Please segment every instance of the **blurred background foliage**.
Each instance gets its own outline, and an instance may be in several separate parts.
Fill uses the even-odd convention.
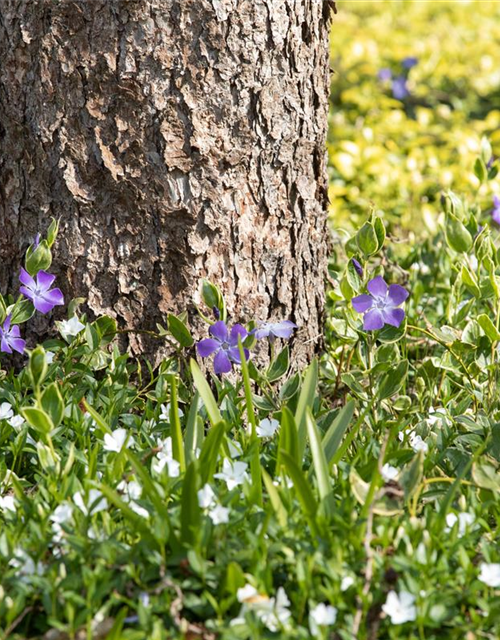
[[[411,241],[435,234],[439,227],[441,212],[440,195],[443,189],[451,189],[479,201],[484,212],[492,208],[492,194],[500,192],[500,178],[481,185],[473,170],[483,134],[490,139],[495,157],[500,155],[500,2],[496,1],[340,0],[333,28],[331,45],[332,87],[328,144],[330,212],[333,227],[338,231],[344,229],[350,232],[368,217],[371,207],[383,210],[388,231]],[[393,98],[392,81],[378,77],[382,69],[390,69],[393,79],[404,72],[407,77],[408,96],[402,99]],[[404,70],[402,63],[409,56],[419,60],[410,70]]]

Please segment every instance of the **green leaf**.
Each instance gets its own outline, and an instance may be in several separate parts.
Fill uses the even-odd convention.
[[[52,257],[49,245],[47,240],[42,240],[39,244],[37,248],[31,251],[29,249],[26,255],[25,264],[26,269],[31,276],[35,276],[40,270],[47,270],[50,266],[52,261]]]
[[[177,342],[183,347],[188,348],[194,345],[194,341],[188,328],[179,318],[172,314],[169,314],[167,320],[168,324],[168,328],[170,332]]]
[[[270,365],[267,371],[266,376],[269,381],[273,382],[279,379],[288,372],[289,364],[289,347],[285,346],[284,348],[273,361]]]
[[[41,405],[43,409],[50,417],[54,427],[57,427],[62,421],[64,413],[64,404],[62,396],[56,383],[51,383],[44,391],[41,397]]]
[[[318,364],[315,358],[306,370],[295,415],[295,419],[298,431],[299,457],[301,461],[305,448],[306,440],[306,423],[307,409],[310,408],[312,409],[316,392],[318,373]]]
[[[210,421],[213,426],[221,422],[222,418],[217,403],[207,382],[195,360],[191,359],[190,366],[193,379],[196,388],[206,408]]]
[[[364,505],[368,496],[370,488],[370,484],[366,482],[362,479],[354,468],[351,468],[349,478],[352,490],[354,495],[360,504]],[[386,495],[384,496],[373,504],[373,513],[384,516],[393,516],[402,513],[400,506],[396,499],[390,497]]]
[[[211,480],[215,471],[220,449],[225,433],[226,426],[225,422],[222,421],[210,429],[207,436],[204,441],[199,460],[200,464],[200,471],[203,485]]]
[[[485,314],[481,314],[477,317],[477,321],[489,339],[493,342],[500,341],[500,333],[495,326],[489,316]]]
[[[379,240],[377,236],[377,233],[372,223],[366,221],[358,232],[357,231],[356,238],[357,244],[361,252],[367,257],[376,253],[379,247]]]
[[[10,305],[6,310],[6,315],[9,314],[11,315],[11,325],[16,325],[22,324],[26,322],[34,315],[35,311],[34,307],[31,301],[27,299],[22,299],[17,301],[14,305]]]
[[[380,400],[386,399],[398,392],[405,382],[408,372],[408,367],[409,365],[408,360],[402,360],[397,366],[386,373],[381,380],[377,395]]]
[[[445,234],[448,245],[454,250],[460,253],[463,252],[468,252],[472,246],[473,242],[472,236],[460,220],[452,214],[450,213],[445,216]]]
[[[38,388],[47,374],[48,368],[45,351],[42,346],[38,346],[30,353],[29,368],[30,377],[34,388]]]
[[[474,173],[481,183],[486,181],[488,175],[488,171],[486,165],[483,160],[479,157],[477,157],[474,164]]]
[[[179,412],[176,377],[172,374],[170,377],[170,419],[173,457],[179,462],[182,473],[186,470],[186,466],[184,446],[179,416]]]
[[[411,463],[405,467],[401,475],[400,483],[404,490],[406,500],[409,500],[415,492],[422,481],[423,473],[424,456],[421,450],[413,459]]]
[[[201,528],[201,512],[198,501],[197,490],[197,475],[196,462],[192,462],[188,467],[183,482],[181,501],[181,525],[182,541],[186,546],[195,545],[199,539]]]
[[[104,346],[110,343],[116,334],[117,332],[117,323],[115,319],[107,315],[103,315],[96,319],[91,325],[97,330],[101,346]]]
[[[338,449],[353,416],[355,404],[353,400],[351,400],[342,408],[324,436],[322,441],[322,445],[328,465],[330,464],[335,454]]]
[[[282,528],[286,528],[288,519],[286,511],[280,497],[277,489],[268,473],[262,467],[262,477],[272,506],[276,515],[279,524]]]
[[[202,442],[199,438],[198,420],[199,398],[199,394],[195,390],[188,415],[184,441],[186,461],[188,463],[194,458],[196,449],[201,447]]]
[[[306,414],[306,423],[314,470],[317,479],[319,496],[322,501],[325,515],[329,518],[334,514],[334,504],[331,481],[327,462],[318,429],[311,412],[309,408]]]
[[[481,292],[475,276],[473,276],[465,265],[463,265],[461,273],[462,281],[464,285],[469,291],[474,296],[479,299],[481,296]]]
[[[288,474],[293,483],[293,489],[301,505],[302,509],[310,524],[313,534],[318,535],[318,530],[316,519],[316,515],[318,508],[317,503],[305,476],[305,475],[290,455],[284,451],[281,451],[281,458]]]
[[[55,428],[49,415],[41,409],[32,407],[22,409],[21,413],[28,423],[39,432],[43,434],[48,434]]]
[[[281,457],[280,453],[283,449],[298,465],[300,462],[298,438],[298,434],[294,416],[287,407],[283,407],[282,411],[277,457],[276,468],[278,471],[281,463]]]
[[[169,523],[169,517],[167,504],[164,498],[160,494],[148,471],[144,467],[136,455],[128,448],[124,450],[125,454],[130,461],[143,486],[143,494],[149,498],[153,503],[157,512],[156,517],[160,519],[165,523]]]
[[[500,491],[500,476],[495,467],[489,464],[482,464],[474,463],[472,469],[472,477],[474,481],[479,487],[496,492]]]
[[[377,251],[381,250],[385,241],[386,236],[386,232],[385,227],[382,220],[380,216],[375,216],[373,221],[373,225],[376,235],[378,244]]]

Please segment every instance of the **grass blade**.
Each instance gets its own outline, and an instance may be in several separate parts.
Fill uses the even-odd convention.
[[[212,427],[221,422],[222,418],[217,403],[208,383],[195,360],[191,359],[190,367],[194,382],[196,388],[206,408]]]
[[[305,451],[307,429],[306,422],[307,409],[312,408],[316,391],[318,376],[318,364],[315,358],[309,366],[305,374],[295,416],[295,420],[297,425],[298,430],[299,460],[301,460]]]

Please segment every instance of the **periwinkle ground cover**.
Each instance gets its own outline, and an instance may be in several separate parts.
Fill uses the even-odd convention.
[[[495,206],[497,160],[488,139],[477,140],[477,153],[449,170],[465,177],[460,191],[442,191],[441,174],[434,176],[436,197],[428,205],[434,224],[434,232],[415,244],[397,234],[392,207],[383,216],[377,209],[386,205],[360,173],[359,180],[378,208],[359,208],[360,224],[336,244],[331,261],[325,353],[305,371],[290,372],[287,340],[300,340],[300,330],[283,317],[268,323],[230,317],[217,286],[204,282],[200,312],[206,320],[206,334],[195,341],[184,316],[169,316],[157,336],[176,346],[176,354],[155,370],[119,351],[115,343],[116,325],[110,317],[89,322],[72,300],[65,309],[66,320],[55,323],[53,337],[29,352],[23,350],[23,326],[36,311],[32,299],[15,293],[0,303],[0,323],[7,346],[23,351],[26,365],[19,372],[10,368],[8,349],[3,345],[0,385],[0,638],[121,638],[137,640],[172,638],[313,638],[450,639],[497,638],[500,632],[500,470],[500,400],[497,387],[500,334],[500,267]],[[56,223],[28,249],[25,267],[36,285],[39,271],[49,272],[57,230]],[[256,367],[252,353],[267,344],[272,360],[266,368]],[[421,73],[428,63],[420,50],[411,74]],[[233,370],[225,374],[214,361],[220,351]],[[365,322],[374,305],[385,322]],[[397,50],[393,53],[395,69],[409,52]],[[374,69],[372,83],[382,90]],[[203,375],[196,358],[208,366]]]

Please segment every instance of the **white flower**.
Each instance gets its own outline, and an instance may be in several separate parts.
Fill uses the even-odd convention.
[[[487,586],[495,588],[500,587],[500,563],[480,563],[480,569],[479,580],[486,584]]]
[[[84,329],[85,329],[85,325],[79,321],[78,317],[75,315],[69,320],[64,320],[56,323],[62,336],[66,339],[71,336],[75,336],[79,333]]]
[[[39,562],[35,563],[33,559],[22,549],[19,549],[14,552],[14,557],[10,560],[9,564],[17,569],[20,576],[24,577],[28,577],[36,575],[42,575],[44,571],[43,565]]]
[[[7,420],[13,417],[14,415],[11,404],[7,402],[3,402],[0,406],[0,420]]]
[[[128,433],[126,429],[122,428],[118,428],[111,433],[113,434],[108,434],[108,433],[104,435],[104,443],[103,447],[106,451],[115,452],[119,453],[122,449],[127,441],[126,447],[129,448],[134,442],[132,437],[128,438]]]
[[[237,590],[237,600],[243,604],[239,617],[231,621],[231,625],[241,624],[245,624],[244,615],[246,611],[253,611],[255,614],[269,630],[275,632],[279,630],[280,626],[285,626],[291,616],[291,612],[288,609],[290,602],[283,588],[279,588],[275,598],[270,598],[263,594],[259,594],[257,590],[252,585],[248,584],[244,587]]]
[[[408,428],[404,430],[399,432],[398,434],[398,438],[402,443],[406,435],[412,434],[411,433],[411,428]]]
[[[209,484],[205,484],[197,493],[199,506],[204,509],[209,508],[215,504],[215,500],[216,496],[214,492]]]
[[[0,495],[0,511],[10,511],[15,512],[16,510],[15,504],[15,500],[14,496],[10,495],[9,495],[2,497]]]
[[[386,603],[382,606],[382,610],[390,617],[393,624],[403,624],[403,623],[416,620],[417,614],[416,606],[414,606],[415,598],[412,594],[406,591],[401,591],[399,595],[394,591],[392,590],[388,593]]]
[[[212,521],[214,525],[216,525],[229,522],[229,516],[230,510],[220,505],[216,505],[211,507],[208,514]]]
[[[46,351],[45,354],[45,360],[48,365],[52,364],[53,360],[54,360],[55,354],[54,353],[50,351]]]
[[[259,438],[269,438],[273,437],[279,427],[279,422],[275,419],[264,418],[259,424],[256,428],[256,432]]]
[[[273,632],[277,632],[281,626],[285,627],[292,614],[288,609],[290,602],[283,587],[279,587],[277,591],[276,598],[270,598],[267,604],[264,602],[256,606],[256,613],[259,618],[268,629]]]
[[[178,477],[180,473],[180,463],[173,458],[173,446],[171,437],[167,437],[165,440],[157,439],[158,446],[161,450],[157,455],[152,464],[153,470],[157,473],[161,473],[167,465],[169,477]]]
[[[337,609],[330,605],[326,605],[321,603],[309,611],[309,625],[311,632],[314,636],[318,635],[320,625],[321,626],[329,626],[335,624],[337,613]]]
[[[349,589],[355,582],[354,578],[351,576],[346,576],[342,578],[342,579],[340,587],[341,591],[343,592]]]
[[[81,491],[74,494],[73,499],[76,506],[86,515],[91,515],[108,508],[107,500],[103,497],[101,492],[96,489],[90,489],[88,493],[87,500],[85,500]]]
[[[243,452],[241,446],[239,442],[228,439],[228,443],[229,453],[232,459],[233,458],[237,458],[243,454]]]
[[[63,524],[67,522],[71,519],[73,511],[72,505],[68,503],[61,503],[54,511],[49,517],[54,523],[58,525]]]
[[[18,430],[25,422],[24,418],[20,415],[16,415],[14,416],[8,420],[8,422],[14,429]]]
[[[429,414],[427,420],[428,426],[433,426],[437,424],[441,424],[443,419],[446,418],[446,413],[444,409],[440,408],[436,410],[431,406],[429,409]]]
[[[237,589],[237,598],[240,603],[243,603],[252,599],[259,594],[257,590],[254,586],[247,583],[244,587]]]
[[[238,461],[233,462],[226,458],[223,462],[223,471],[214,475],[214,477],[225,481],[229,490],[234,489],[237,485],[242,485],[247,476],[246,470],[248,466],[247,463]]]
[[[454,525],[458,522],[458,536],[461,537],[465,534],[466,530],[471,527],[475,520],[475,516],[470,513],[462,512],[458,514],[458,516],[454,513],[448,513],[446,517],[446,521],[447,527],[445,528],[445,532],[449,532],[453,529]]]
[[[170,417],[171,403],[167,403],[166,405],[161,403],[161,407],[160,420],[168,422],[170,421]],[[184,416],[184,412],[178,406],[178,414],[179,418]]]
[[[426,442],[422,439],[420,435],[414,435],[410,436],[410,445],[412,449],[416,452],[422,451],[424,454],[428,452],[428,446]]]
[[[136,500],[140,498],[142,493],[142,489],[141,485],[137,482],[133,480],[127,483],[124,479],[116,486],[117,490],[123,493],[123,498],[125,502],[129,502],[131,500]]]
[[[144,518],[149,518],[150,516],[149,512],[143,507],[136,502],[132,500],[129,502],[129,506],[135,513]]]
[[[395,467],[387,463],[385,463],[382,468],[381,473],[382,477],[385,482],[388,482],[394,480],[398,476],[399,472],[399,470]]]

